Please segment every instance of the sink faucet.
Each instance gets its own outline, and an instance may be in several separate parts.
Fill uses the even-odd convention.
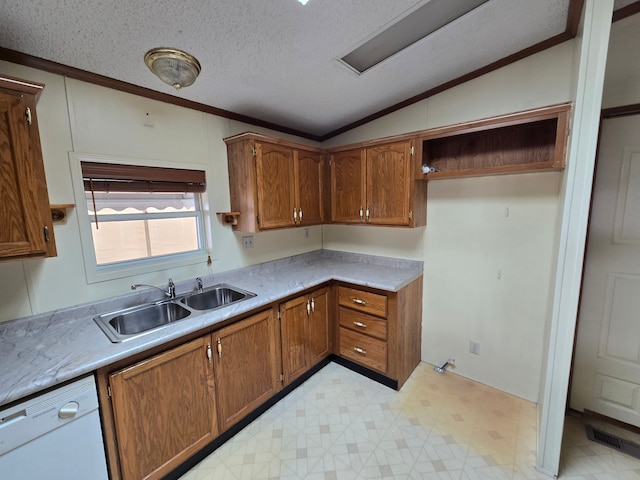
[[[156,289],[162,292],[166,296],[172,299],[176,298],[175,297],[175,285],[171,278],[170,278],[168,283],[168,287],[166,291],[165,290],[155,286],[147,284],[135,284],[131,286],[131,290],[135,290],[139,287],[147,287]]]
[[[202,281],[200,277],[196,277],[197,285],[197,289],[198,293],[202,293],[203,291],[203,285]]]

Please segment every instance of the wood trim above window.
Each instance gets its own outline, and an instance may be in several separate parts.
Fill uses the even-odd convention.
[[[111,191],[130,192],[186,192],[201,193],[206,190],[206,179],[205,172],[201,170],[192,170],[172,168],[129,165],[92,162],[81,162],[82,173],[85,191],[107,192]]]

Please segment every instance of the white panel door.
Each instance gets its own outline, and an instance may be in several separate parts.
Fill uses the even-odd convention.
[[[640,426],[640,115],[604,120],[602,130],[594,190],[575,352],[570,407],[580,411],[587,409],[636,426]]]

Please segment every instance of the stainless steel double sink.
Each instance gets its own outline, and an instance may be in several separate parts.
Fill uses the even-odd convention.
[[[112,342],[118,343],[164,327],[172,323],[206,311],[212,311],[256,296],[255,294],[226,284],[219,284],[198,292],[194,292],[179,296],[174,299],[160,301],[132,307],[100,315],[93,319]]]

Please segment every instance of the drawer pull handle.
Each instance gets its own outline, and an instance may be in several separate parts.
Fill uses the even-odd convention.
[[[366,328],[366,324],[361,323],[361,322],[356,321],[354,322],[353,322],[355,326],[362,328]]]
[[[353,298],[352,301],[357,304],[360,305],[366,305],[366,302],[363,300],[359,298]]]
[[[356,351],[358,353],[362,354],[366,354],[366,351],[358,347],[354,347],[354,351]]]

